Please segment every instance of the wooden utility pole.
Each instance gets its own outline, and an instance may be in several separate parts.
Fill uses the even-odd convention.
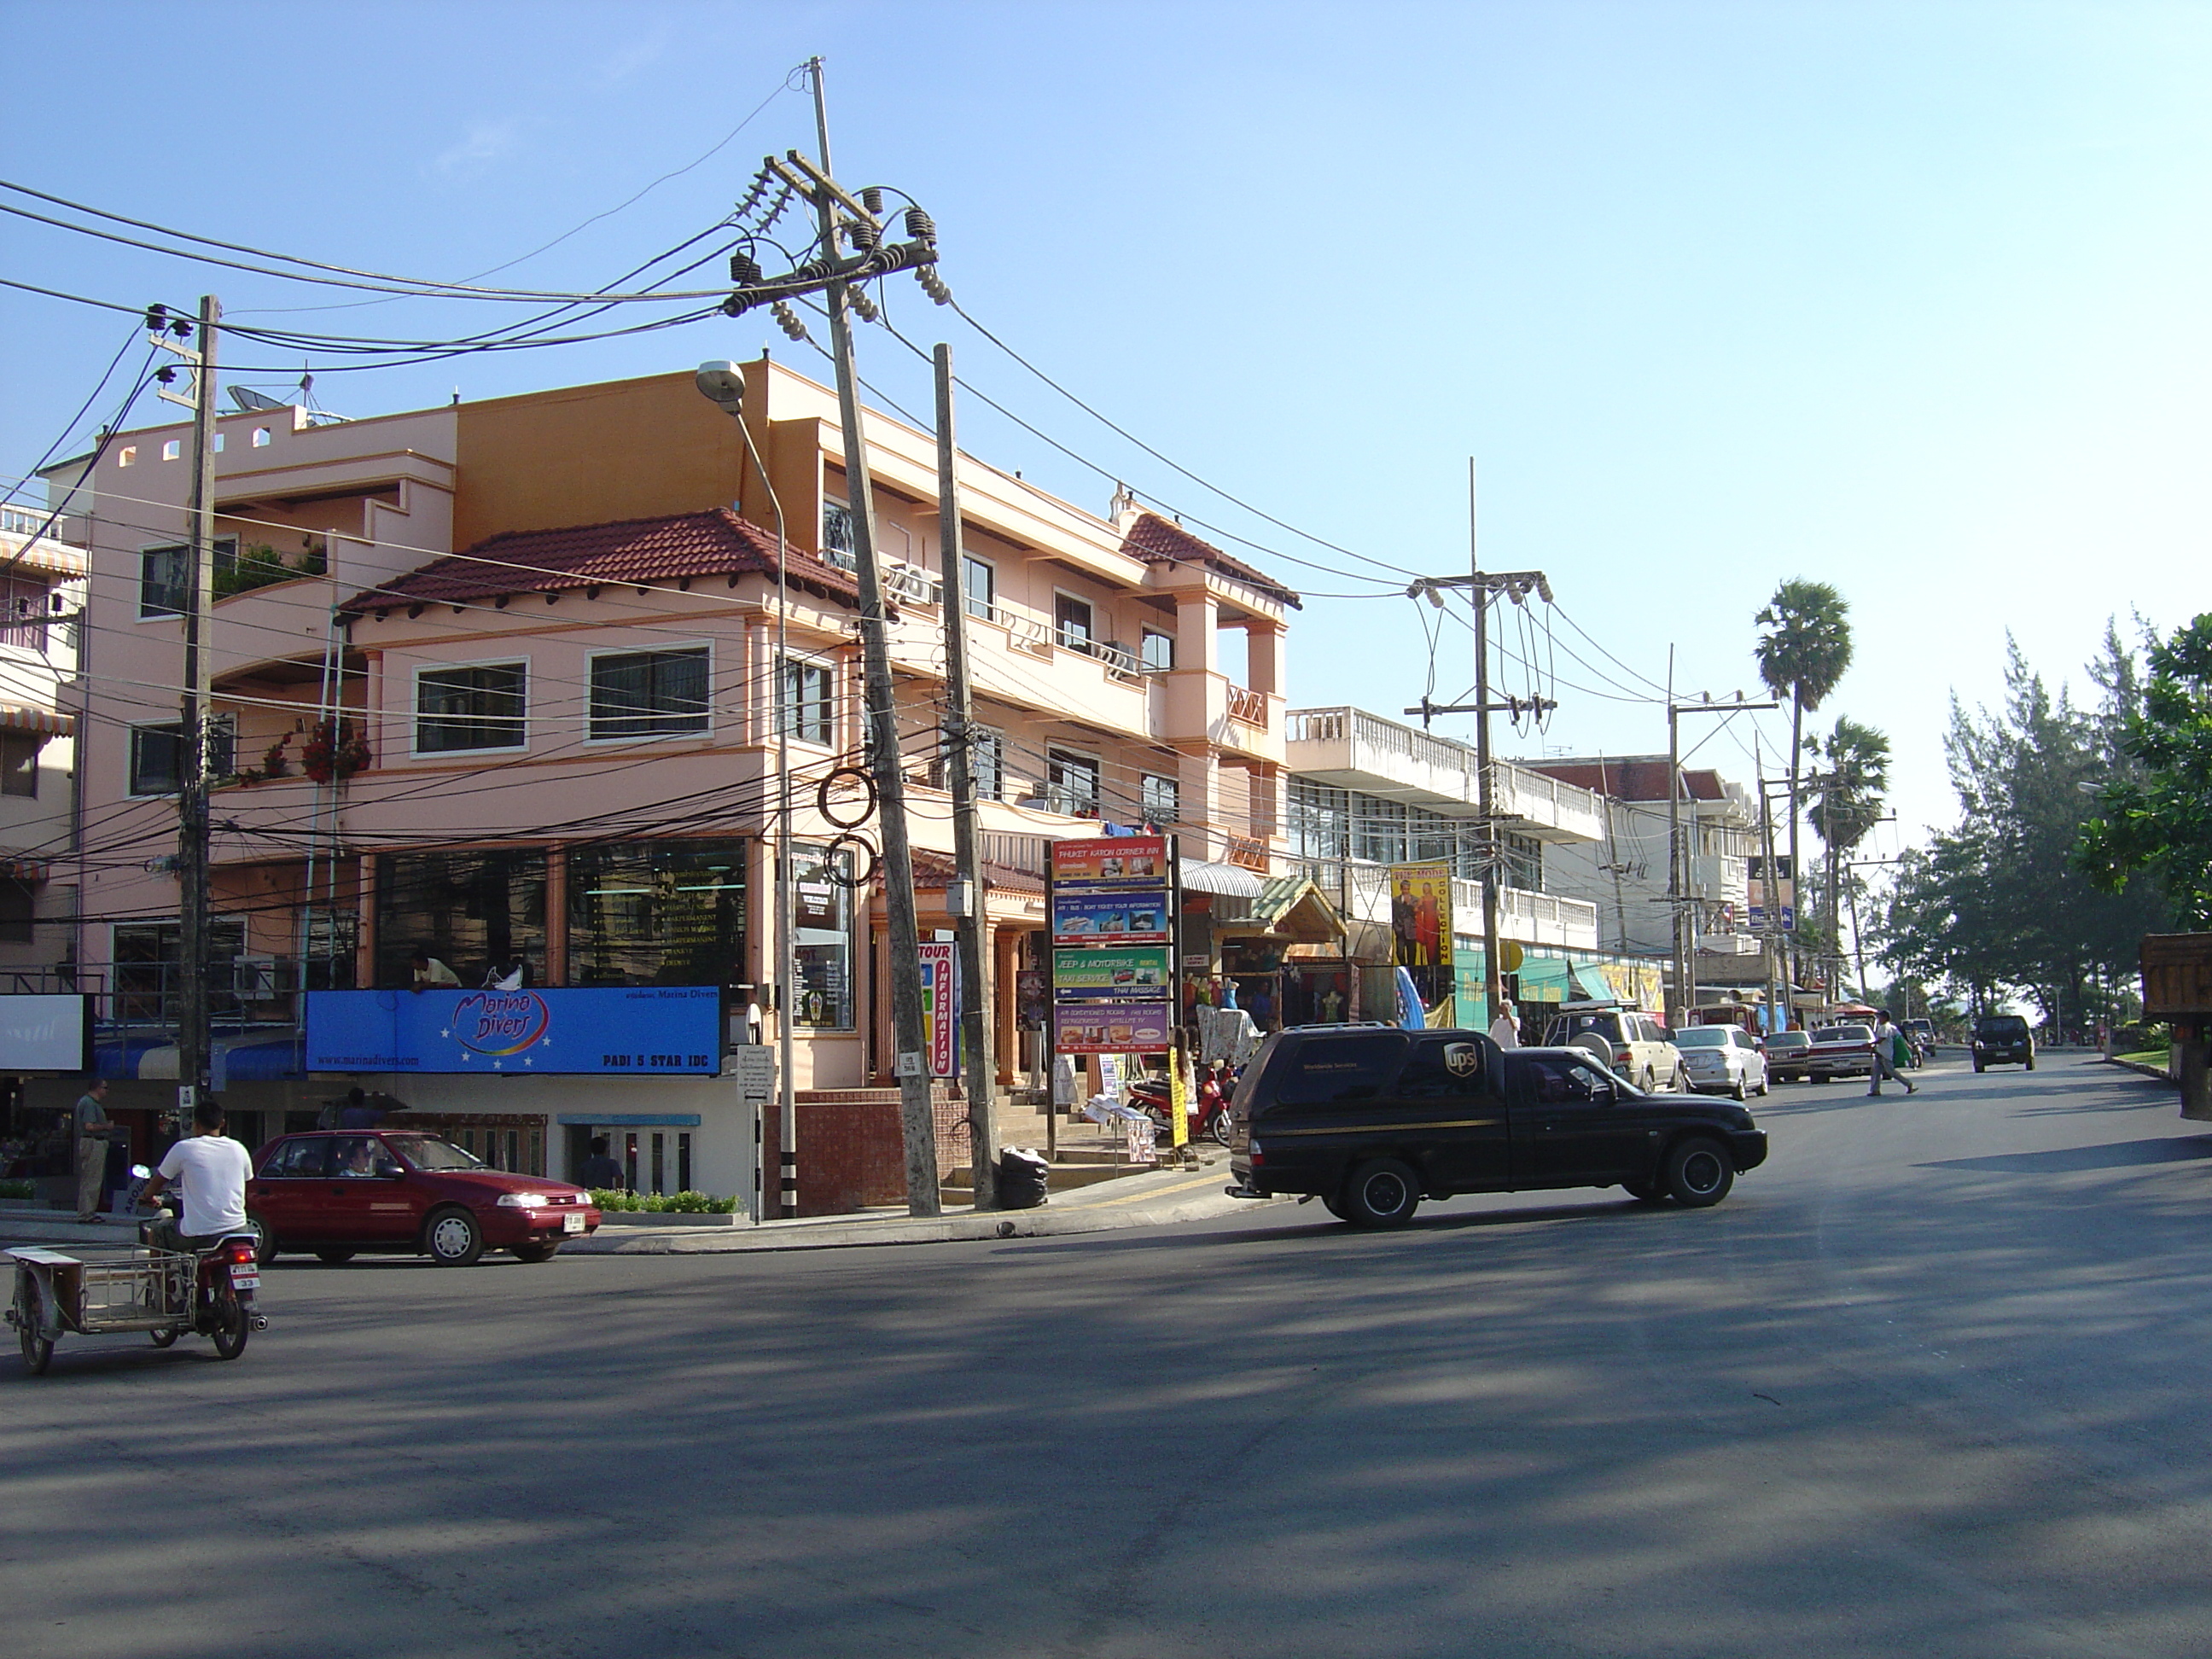
[[[180,906],[178,1104],[180,1133],[188,1133],[191,1109],[210,1085],[209,844],[209,736],[211,675],[205,633],[211,598],[214,554],[216,333],[221,314],[218,299],[208,295],[200,302],[193,408],[188,592],[183,622],[183,694],[179,735],[179,866]]]
[[[940,550],[943,574],[942,609],[947,664],[946,736],[948,781],[951,798],[957,883],[965,902],[953,905],[962,1006],[957,1048],[965,1077],[974,1208],[996,1209],[995,1070],[985,962],[988,935],[972,749],[974,729],[966,630],[962,520],[957,489],[953,375],[950,345],[940,343],[934,349]]]
[[[894,1069],[899,1088],[909,1214],[934,1217],[942,1212],[930,1077],[927,1061],[916,905],[905,804],[903,769],[875,529],[867,449],[854,362],[848,283],[834,280],[826,289],[861,608],[860,617],[870,763],[880,809],[880,868],[886,897],[893,1019]],[[825,259],[836,258],[841,209],[830,191],[817,195],[819,234]],[[832,171],[822,62],[810,60],[823,171]]]

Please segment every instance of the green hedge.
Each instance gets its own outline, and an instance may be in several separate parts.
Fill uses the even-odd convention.
[[[715,1197],[690,1189],[670,1195],[647,1195],[610,1189],[590,1189],[593,1203],[602,1210],[658,1213],[724,1214],[735,1212],[738,1201],[734,1198]]]
[[[39,1195],[35,1180],[15,1179],[0,1181],[0,1200],[33,1200]]]

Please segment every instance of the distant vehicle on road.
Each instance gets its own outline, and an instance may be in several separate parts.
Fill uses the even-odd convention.
[[[1638,1200],[1706,1206],[1725,1198],[1736,1176],[1765,1161],[1767,1139],[1744,1107],[1638,1090],[1581,1047],[1531,1048],[1503,1053],[1484,1033],[1462,1030],[1411,1031],[1379,1028],[1303,1028],[1271,1035],[1246,1069],[1231,1105],[1232,1195],[1253,1197],[1292,1194],[1318,1197],[1332,1213],[1358,1227],[1394,1227],[1410,1220],[1421,1200],[1462,1194],[1620,1185]]]
[[[1769,1081],[1772,1083],[1809,1079],[1809,1052],[1813,1040],[1810,1033],[1802,1030],[1789,1030],[1769,1033],[1764,1041]]]
[[[1693,1091],[1701,1093],[1727,1093],[1741,1103],[1750,1094],[1765,1095],[1769,1091],[1767,1061],[1750,1032],[1735,1024],[1704,1024],[1686,1027],[1678,1032],[1675,1038]]]
[[[1808,1075],[1814,1082],[1828,1082],[1844,1076],[1872,1077],[1873,1070],[1874,1028],[1864,1024],[1844,1024],[1815,1029],[1808,1054]]]
[[[1974,1072],[1979,1073],[1993,1064],[2019,1064],[2027,1070],[2034,1070],[2036,1049],[2033,1036],[2024,1017],[2014,1015],[1984,1015],[1976,1019],[1972,1031],[1971,1048]]]
[[[1926,1018],[1910,1018],[1899,1022],[1899,1029],[1903,1030],[1913,1048],[1916,1065],[1923,1064],[1933,1056],[1936,1043],[1936,1038],[1933,1022]]]
[[[248,1214],[261,1228],[264,1261],[282,1251],[310,1252],[326,1263],[341,1263],[361,1253],[426,1254],[439,1266],[472,1266],[486,1249],[505,1249],[526,1263],[550,1261],[566,1238],[595,1232],[602,1216],[587,1191],[568,1182],[495,1170],[447,1140],[419,1132],[339,1130],[289,1134],[270,1143],[259,1154],[246,1192]]]
[[[1657,1018],[1611,1003],[1569,1003],[1549,1022],[1544,1040],[1547,1046],[1585,1048],[1616,1073],[1648,1093],[1662,1088],[1686,1091],[1690,1085],[1680,1052],[1667,1028]]]

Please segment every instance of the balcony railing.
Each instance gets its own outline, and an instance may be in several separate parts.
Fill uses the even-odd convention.
[[[1267,697],[1263,693],[1232,684],[1227,686],[1227,712],[1231,720],[1264,731],[1268,726]]]
[[[1286,716],[1285,731],[1293,770],[1362,775],[1426,793],[1438,800],[1474,806],[1480,801],[1480,773],[1474,747],[1348,707],[1297,710]],[[1492,762],[1493,809],[1500,819],[1516,819],[1586,840],[1602,838],[1602,807],[1597,794],[1507,762]],[[1310,745],[1303,755],[1297,746]]]

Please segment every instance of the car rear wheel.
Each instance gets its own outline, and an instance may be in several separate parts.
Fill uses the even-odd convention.
[[[1656,1092],[1656,1088],[1655,1071],[1647,1066],[1642,1073],[1638,1086],[1646,1094]]]
[[[1687,1207],[1705,1207],[1718,1203],[1731,1189],[1735,1174],[1726,1151],[1714,1140],[1696,1137],[1677,1146],[1668,1158],[1664,1174],[1665,1187],[1677,1202]]]
[[[1379,1158],[1355,1168],[1346,1182],[1343,1195],[1344,1218],[1355,1226],[1374,1229],[1395,1228],[1411,1220],[1421,1199],[1420,1188],[1413,1171],[1400,1160]]]
[[[1744,1076],[1739,1073],[1735,1079],[1731,1093],[1734,1099],[1741,1104],[1747,1099],[1749,1091]]]
[[[560,1249],[560,1240],[551,1241],[510,1247],[511,1254],[521,1262],[534,1264],[542,1263],[551,1260]]]
[[[465,1209],[448,1208],[434,1212],[427,1223],[423,1237],[424,1248],[435,1264],[441,1267],[465,1267],[476,1264],[483,1254],[484,1246],[481,1227]]]

